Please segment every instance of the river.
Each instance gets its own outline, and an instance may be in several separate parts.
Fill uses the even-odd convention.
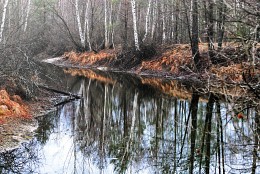
[[[210,92],[202,93],[196,92],[200,99],[196,105],[197,110],[196,117],[197,121],[196,138],[191,133],[193,129],[191,125],[193,117],[191,113],[193,110],[191,101],[194,96],[194,90],[191,84],[173,80],[169,80],[147,77],[140,77],[129,74],[119,73],[111,73],[99,71],[57,68],[61,72],[60,82],[69,92],[83,96],[82,100],[74,100],[58,107],[55,111],[38,118],[39,126],[33,139],[28,143],[24,143],[20,148],[0,154],[0,173],[36,173],[43,174],[100,173],[108,174],[117,173],[138,173],[142,174],[155,173],[188,173],[190,167],[192,138],[196,139],[193,148],[194,173],[205,173],[208,163],[210,173],[251,173],[254,169],[256,173],[260,173],[260,164],[255,155],[255,124],[254,120],[256,113],[254,109],[248,109],[242,112],[243,119],[237,117],[237,112],[233,109],[238,103],[224,101],[227,95],[213,101],[211,118],[207,116]],[[206,157],[208,148],[210,153],[210,159]],[[239,94],[238,88],[234,93]],[[237,96],[232,93],[232,98]],[[210,118],[210,122],[205,119]]]

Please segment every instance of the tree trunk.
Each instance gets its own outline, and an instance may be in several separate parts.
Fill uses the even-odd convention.
[[[224,0],[219,0],[218,12],[218,16],[219,16],[217,27],[218,25],[218,49],[221,49],[222,48],[222,44],[224,35],[224,30],[225,14],[225,5],[223,1]]]
[[[174,102],[174,163],[173,170],[174,168],[173,172],[175,172],[177,169],[177,157],[176,159],[177,153],[177,139],[178,123],[178,117],[177,113],[178,114],[177,110],[178,106],[178,102],[177,97]]]
[[[178,43],[178,39],[179,33],[178,35],[179,29],[178,31],[179,19],[180,18],[179,15],[180,15],[179,8],[179,0],[177,0],[176,3],[176,9],[175,20],[176,24],[175,25],[175,31],[174,29],[175,33],[175,42],[173,43]]]
[[[86,3],[85,17],[84,32],[85,34],[86,32],[87,38],[89,49],[91,52],[92,50],[92,48],[90,39],[90,35],[89,22],[88,9],[89,11],[89,0],[87,0]]]
[[[257,170],[256,171],[257,167],[258,154],[260,146],[260,141],[259,137],[260,133],[260,116],[259,105],[257,109],[256,107],[255,121],[254,132],[254,139],[255,143],[254,141],[253,157],[252,170],[252,174],[256,174]]]
[[[192,40],[191,44],[192,50],[192,54],[196,68],[199,70],[201,69],[200,56],[198,42],[198,4],[197,0],[193,0],[193,4],[192,8],[193,6],[192,23]]]
[[[137,24],[136,13],[136,5],[135,0],[131,0],[132,12],[133,19],[133,23],[134,35],[135,47],[137,51],[140,51],[138,36]]]
[[[29,15],[30,12],[31,0],[28,1],[28,2],[26,15],[24,29],[24,31],[25,33],[27,28]]]
[[[113,45],[113,48],[115,48],[115,44],[114,41],[115,35],[114,37],[115,33],[115,24],[119,21],[119,17],[121,13],[122,5],[122,1],[120,1],[118,6],[118,4],[116,4],[114,5],[115,7],[119,7],[117,8],[116,9],[112,7],[114,6],[112,5],[117,2],[115,2],[113,3],[112,1],[111,6],[111,16],[112,16],[114,9],[115,9],[116,12],[117,11],[117,14],[114,12],[114,20],[111,20],[112,22],[111,26],[112,25],[111,37],[111,41]]]
[[[166,30],[165,15],[165,3],[162,3],[161,6],[161,13],[162,27],[162,44],[165,44],[166,40]]]
[[[85,50],[86,44],[85,46],[85,42],[86,38],[85,40],[85,34],[83,30],[82,32],[82,27],[80,17],[79,4],[78,0],[75,0],[75,4],[76,16],[78,26],[80,41],[82,48],[84,48]]]
[[[214,62],[217,60],[215,60],[214,51],[214,27],[213,10],[214,4],[213,0],[209,0],[208,3],[209,1],[208,11],[208,15],[207,15],[209,20],[208,21],[208,31],[207,29],[208,37],[208,51],[209,57],[213,63]]]
[[[75,4],[76,16],[78,27],[79,34],[80,38],[81,45],[84,49],[85,47],[85,38],[84,34],[85,35],[82,30],[82,27],[80,17],[80,13],[79,9],[78,0],[75,0]]]
[[[196,144],[196,139],[197,123],[197,114],[199,98],[199,95],[195,93],[193,93],[191,103],[191,119],[192,117],[191,124],[191,133],[190,137],[191,137],[190,158],[190,164],[189,173],[192,174],[193,174],[194,162],[194,156]]]
[[[153,0],[149,0],[147,11],[146,15],[145,28],[145,33],[143,38],[142,41],[143,43],[145,41],[148,34],[149,20],[150,11],[151,5],[151,1]]]
[[[151,30],[151,39],[153,40],[154,39],[154,35],[157,21],[156,18],[157,20],[157,13],[159,12],[156,12],[157,8],[158,5],[157,0],[154,0],[153,3],[153,7],[152,18],[153,18]]]
[[[4,6],[3,9],[2,20],[0,30],[0,44],[2,42],[3,38],[3,34],[5,23],[6,17],[6,13],[9,0],[5,0]]]
[[[113,12],[113,4],[111,1],[110,6],[109,21],[109,26],[111,27],[108,34],[109,39],[109,41],[111,37],[111,43],[113,46],[114,48],[113,36],[113,34],[112,36],[114,25],[113,27],[112,16],[114,15]]]
[[[217,148],[216,153],[217,151],[217,157],[218,169],[218,173],[221,174],[221,154],[220,139],[220,126],[221,114],[219,101],[217,99],[216,103],[217,111],[216,117],[217,123],[217,145],[216,143]]]
[[[221,116],[221,110],[219,101],[217,101],[217,113],[219,113],[218,124],[219,122],[220,134],[220,143],[221,153],[222,169],[222,173],[225,174],[225,163],[224,148],[224,141],[223,130],[223,126]],[[218,172],[221,173],[221,171]]]
[[[123,24],[124,22],[123,38],[123,50],[127,50],[128,46],[128,40],[127,42],[128,38],[128,26],[127,28],[128,24],[128,4],[127,0],[124,0],[124,19]]]
[[[104,14],[105,12],[104,16],[105,20],[104,18],[105,33],[105,48],[107,48],[109,44],[108,32],[107,17],[107,0],[104,0],[104,7],[105,5],[104,9],[105,8],[104,12],[105,10]]]
[[[206,116],[207,122],[205,123],[206,125],[206,131],[205,129],[206,137],[206,149],[205,164],[205,168],[206,174],[209,174],[210,172],[210,159],[211,155],[210,151],[211,147],[211,127],[213,106],[215,101],[215,96],[212,94],[210,94],[209,100],[207,106],[207,111]]]

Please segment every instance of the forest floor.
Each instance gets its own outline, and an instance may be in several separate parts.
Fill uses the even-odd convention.
[[[231,43],[225,43],[223,49],[215,52],[215,54],[218,64],[212,64],[208,57],[208,49],[207,44],[200,44],[199,47],[204,67],[203,66],[204,71],[197,72],[191,54],[191,47],[187,44],[164,45],[159,47],[147,46],[141,47],[141,51],[139,52],[132,50],[122,52],[122,48],[112,49],[107,49],[99,51],[98,53],[92,52],[77,53],[72,51],[64,54],[61,58],[53,59],[53,63],[69,67],[74,66],[82,68],[99,68],[132,73],[140,75],[146,75],[167,78],[190,79],[195,78],[202,82],[210,79],[214,82],[240,84],[245,82],[241,74],[246,74],[246,78],[253,82],[257,86],[260,80],[260,67],[258,61],[254,67],[248,61],[248,54],[242,47],[237,44]],[[9,95],[6,91],[4,86],[0,86],[0,152],[9,148],[16,146],[20,143],[29,139],[33,136],[32,131],[38,126],[34,118],[46,112],[51,106],[50,98],[48,94],[40,96],[36,99],[29,102],[24,102],[17,94]],[[256,57],[260,57],[260,45],[257,45],[255,55]]]

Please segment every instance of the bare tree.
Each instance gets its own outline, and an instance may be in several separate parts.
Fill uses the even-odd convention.
[[[225,5],[223,1],[224,0],[219,0],[218,7],[218,49],[221,49],[222,48],[222,44],[224,35],[224,30],[225,14]]]
[[[200,56],[198,42],[199,33],[198,28],[198,2],[197,0],[193,0],[193,6],[192,4],[193,9],[192,18],[192,39],[191,44],[192,50],[192,54],[194,61],[195,64],[197,69],[199,69],[201,68],[200,61]]]
[[[166,19],[165,12],[165,6],[166,6],[164,2],[161,4],[161,13],[162,27],[162,44],[165,44],[166,40],[166,20],[165,17]]]
[[[140,50],[139,43],[138,33],[137,26],[136,10],[136,4],[135,0],[131,0],[132,11],[133,21],[134,37],[136,51],[137,49],[138,51]]]
[[[145,33],[143,38],[142,41],[143,43],[145,41],[148,34],[149,24],[150,11],[151,7],[151,1],[153,0],[149,0],[148,4],[147,11],[145,19],[146,19],[145,22]]]
[[[82,27],[80,17],[79,4],[78,0],[75,0],[75,5],[74,3],[76,12],[76,17],[77,21],[79,34],[81,43],[81,45],[84,49],[85,47],[85,38],[84,34],[82,30]]]
[[[6,13],[9,0],[5,0],[4,7],[3,6],[2,20],[0,30],[0,44],[2,42],[3,38],[3,34],[6,18]]]
[[[25,21],[24,28],[24,32],[26,32],[27,28],[29,15],[30,11],[31,7],[30,9],[31,5],[31,0],[28,0],[27,8]]]
[[[87,39],[90,52],[91,50],[92,52],[92,48],[90,39],[90,35],[89,22],[89,14],[88,16],[89,12],[89,0],[86,1],[85,17],[84,32],[86,32],[87,38]]]
[[[104,11],[105,15],[104,13],[104,19],[105,33],[105,48],[107,48],[109,44],[108,29],[107,14],[107,0],[104,0]]]

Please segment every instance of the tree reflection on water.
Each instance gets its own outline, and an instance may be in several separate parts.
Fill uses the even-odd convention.
[[[259,114],[255,108],[249,108],[243,112],[244,119],[239,119],[236,112],[232,108],[236,103],[223,102],[216,93],[202,94],[191,88],[177,90],[166,87],[156,88],[146,80],[142,80],[129,76],[119,75],[115,78],[108,76],[101,81],[91,78],[80,78],[71,85],[71,92],[83,95],[83,99],[65,105],[59,108],[57,112],[39,119],[39,126],[34,139],[30,144],[24,144],[22,148],[0,154],[1,170],[4,173],[90,173],[219,173],[260,173],[258,156],[259,144]],[[176,92],[181,98],[174,96]],[[178,82],[174,82],[179,89]],[[164,83],[156,83],[156,86]],[[163,89],[167,90],[164,94]]]

